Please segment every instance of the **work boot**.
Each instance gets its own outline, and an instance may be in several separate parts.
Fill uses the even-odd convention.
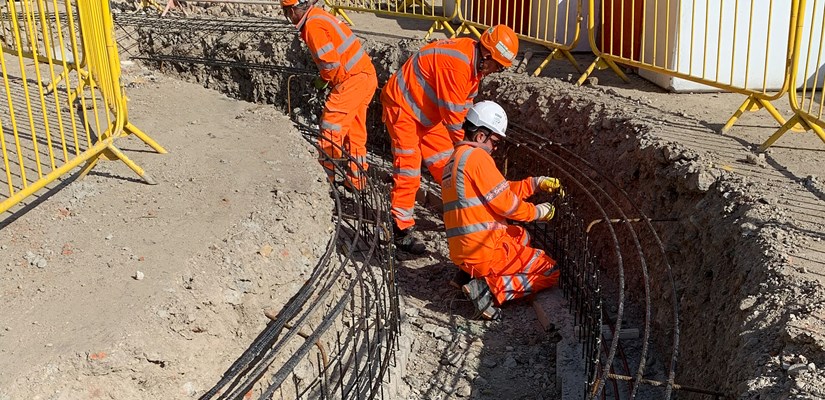
[[[478,278],[476,279],[472,279],[469,283],[462,286],[462,290],[468,298],[472,301],[481,317],[488,320],[497,320],[501,318],[501,312],[500,308],[496,307],[493,298],[492,294],[486,282],[483,278]]]
[[[418,255],[424,254],[426,251],[426,246],[413,236],[414,226],[403,230],[398,228],[394,221],[393,224],[394,243],[397,249],[411,254]]]
[[[459,268],[454,275],[448,284],[458,289],[460,289],[465,285],[469,283],[473,279],[468,273],[463,270]]]

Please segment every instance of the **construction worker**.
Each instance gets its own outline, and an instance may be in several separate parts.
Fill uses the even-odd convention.
[[[395,244],[397,248],[415,254],[423,253],[424,247],[412,234],[415,224],[413,213],[416,195],[420,185],[420,176],[422,160],[436,181],[440,181],[444,166],[453,150],[454,144],[462,140],[464,134],[461,128],[465,115],[478,91],[480,81],[485,76],[511,66],[518,50],[518,38],[511,28],[503,25],[497,25],[484,31],[479,41],[469,38],[440,40],[425,46],[390,77],[381,94],[384,121],[391,137],[394,162],[393,180],[394,185],[391,191],[391,210],[393,215]]]
[[[559,274],[554,260],[543,251],[529,247],[530,237],[523,227],[507,224],[507,219],[519,221],[548,221],[554,216],[555,208],[551,203],[532,204],[523,200],[539,190],[564,195],[559,179],[547,177],[531,177],[518,181],[507,181],[497,168],[490,154],[504,138],[508,122],[506,114],[500,105],[491,101],[483,101],[476,104],[468,111],[463,128],[466,136],[464,141],[459,142],[444,169],[441,185],[444,204],[444,220],[451,259],[471,280],[462,286],[462,290],[474,304],[481,315],[487,319],[497,319],[501,316],[498,305],[556,285]]]
[[[316,79],[315,87],[321,89],[331,84],[332,89],[327,99],[321,119],[319,144],[325,154],[334,159],[341,159],[342,149],[348,152],[355,161],[348,164],[347,169],[348,178],[344,183],[348,189],[361,190],[364,186],[366,177],[360,175],[359,166],[365,171],[368,167],[366,157],[366,112],[377,87],[376,72],[370,58],[364,51],[359,40],[346,25],[320,7],[316,7],[308,0],[281,0],[282,9],[287,19],[297,27],[320,71],[320,77]],[[321,156],[320,161],[331,183],[335,181],[335,164]]]

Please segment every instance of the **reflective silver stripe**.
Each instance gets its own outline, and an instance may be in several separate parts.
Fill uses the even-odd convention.
[[[540,177],[533,177],[531,180],[532,186],[532,190],[534,191],[538,189],[539,185],[539,181]]]
[[[535,220],[541,219],[540,218],[544,216],[541,213],[541,209],[538,207],[536,207],[536,215]]]
[[[339,62],[336,62],[328,63],[323,62],[319,64],[319,68],[322,69],[327,70],[336,68],[341,65],[340,64]]]
[[[450,149],[433,155],[424,159],[424,165],[428,167],[433,164],[444,159],[449,158],[452,154],[454,149]]]
[[[367,157],[365,156],[357,156],[359,157],[354,157],[354,158],[357,163],[364,164],[367,162]]]
[[[396,207],[392,207],[392,210],[396,218],[403,221],[412,220],[413,214],[413,208],[406,209],[404,208]]]
[[[320,126],[321,129],[326,129],[338,132],[341,130],[341,126],[337,124],[334,124],[324,120],[322,120]]]
[[[511,300],[515,298],[515,292],[516,292],[515,288],[513,284],[513,277],[511,276],[504,276],[501,278],[504,284],[505,288],[506,295],[505,296],[505,300]]]
[[[535,250],[530,260],[525,266],[523,270],[523,273],[527,274],[531,271],[530,270],[535,263],[536,261],[542,254],[541,250]]]
[[[466,165],[468,159],[474,149],[475,148],[470,148],[462,152],[460,156],[456,170],[456,183],[457,199],[461,200],[466,198],[464,183],[465,178],[464,169]]]
[[[505,180],[497,185],[487,193],[483,196],[486,202],[491,202],[500,195],[506,191],[509,187],[509,183]]]
[[[322,19],[328,21],[334,28],[337,32],[342,41],[343,40],[348,37],[344,32],[339,25],[339,21],[337,19],[331,18],[326,15],[313,15],[308,17],[306,22],[316,19]]]
[[[351,35],[346,37],[342,35],[341,38],[344,41],[338,46],[337,50],[339,54],[343,54],[355,41],[358,38],[353,34]]]
[[[424,78],[418,63],[419,58],[417,54],[414,58],[413,67],[414,74],[417,80],[422,87],[428,99],[439,107],[446,108],[452,111],[464,111],[464,103],[460,104],[453,103],[442,99],[438,97],[435,91]],[[420,53],[424,55],[424,52]]]
[[[356,67],[355,66],[365,54],[363,50],[364,49],[359,48],[355,54],[352,57],[346,64],[345,69],[348,73],[352,68]]]
[[[337,32],[342,42],[336,49],[339,54],[343,54],[352,45],[356,43],[357,37],[355,34],[346,35],[339,25],[339,21],[331,18],[325,15],[313,15],[306,20],[321,19],[328,21]],[[359,48],[357,53],[352,56],[345,66],[346,71],[349,72],[364,55],[363,49]],[[330,69],[339,66],[339,62],[332,64],[325,64],[321,67],[324,69]],[[329,43],[330,48],[328,50],[326,44],[319,52],[318,57],[333,49]],[[325,49],[327,50],[322,53],[320,51]]]
[[[422,50],[419,54],[423,56],[424,55],[434,54],[439,55],[443,55],[451,57],[457,58],[465,63],[469,64],[470,62],[469,58],[463,53],[457,50],[453,49],[435,47],[428,49]]]
[[[461,129],[463,124],[462,123],[458,123],[456,124],[451,124],[446,126],[446,127],[448,130],[457,131]]]
[[[523,239],[521,243],[523,246],[527,246],[530,242],[531,237],[529,233],[525,230],[523,230]]]
[[[412,59],[412,63],[414,76],[422,88],[427,98],[433,103],[439,105],[439,100],[434,90],[428,83],[424,78],[419,66],[418,62],[420,58],[420,54],[416,54]]]
[[[413,99],[411,94],[407,87],[406,83],[403,77],[403,69],[396,72],[397,80],[399,89],[403,94],[405,100],[412,110],[414,115],[418,118],[419,122],[423,125],[429,127],[433,125],[427,117],[426,117],[421,109],[419,104]]]
[[[483,223],[474,224],[461,227],[451,228],[446,230],[446,237],[448,238],[480,232],[484,231],[491,230],[491,223],[485,222]]]
[[[415,149],[392,148],[392,151],[394,155],[399,155],[401,154],[406,155],[410,155],[415,154]]]
[[[461,199],[445,203],[443,207],[444,212],[452,211],[480,205],[484,204],[482,200],[477,197],[466,199]]]
[[[327,43],[327,44],[319,48],[317,52],[316,53],[316,57],[319,58],[321,57],[333,49],[333,47],[334,47],[332,43]]]
[[[408,169],[394,168],[393,173],[394,175],[399,176],[416,177],[420,176],[420,169]]]
[[[519,204],[519,199],[515,197],[514,196],[511,208],[506,211],[503,215],[503,216],[508,217],[514,213],[517,209]]]
[[[522,292],[524,293],[528,293],[532,292],[532,287],[529,281],[529,277],[527,275],[521,274],[517,274],[516,276],[519,280],[522,286]]]
[[[451,111],[456,112],[461,112],[465,110],[466,108],[466,103],[455,103],[451,102],[441,99],[439,99],[438,103],[439,107],[446,108]]]

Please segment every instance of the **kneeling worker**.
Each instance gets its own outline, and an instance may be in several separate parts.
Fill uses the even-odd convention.
[[[507,224],[507,219],[519,221],[550,221],[556,209],[549,203],[533,204],[523,200],[538,191],[564,193],[557,178],[531,177],[518,181],[507,181],[497,168],[490,153],[505,136],[508,121],[505,111],[495,102],[483,101],[473,105],[467,114],[463,125],[465,140],[456,144],[454,152],[444,170],[442,182],[442,193],[444,204],[444,219],[451,260],[473,279],[461,288],[472,301],[482,316],[487,319],[498,319],[501,313],[497,305],[551,287],[557,283],[559,273],[552,258],[543,251],[529,247],[530,236],[522,227]]]

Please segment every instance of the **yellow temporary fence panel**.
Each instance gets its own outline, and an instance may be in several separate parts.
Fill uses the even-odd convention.
[[[348,23],[353,26],[352,20],[347,15],[345,11],[367,12],[382,15],[389,15],[434,21],[424,38],[428,38],[436,29],[444,29],[454,36],[455,32],[449,22],[456,20],[461,0],[343,0],[324,0],[325,4],[330,7],[333,14],[338,15]]]
[[[791,62],[791,72],[789,99],[794,115],[775,133],[765,142],[761,145],[760,150],[765,150],[795,125],[799,124],[806,130],[812,130],[825,143],[825,119],[823,119],[823,106],[825,102],[823,98],[823,83],[825,83],[825,57],[823,53],[825,46],[825,1],[819,0],[799,0],[799,17],[795,29],[793,51]]]
[[[502,24],[511,27],[517,34],[520,40],[539,44],[549,48],[551,52],[534,72],[534,76],[538,75],[552,58],[566,58],[579,72],[583,72],[572,55],[571,50],[576,47],[580,36],[582,16],[582,0],[570,1],[548,0],[462,0],[459,16],[463,24],[458,28],[457,35],[467,30],[480,37],[479,29],[483,30],[491,26]]]
[[[616,63],[698,83],[748,96],[742,105],[729,120],[723,129],[728,130],[744,112],[765,108],[781,124],[787,122],[769,102],[783,97],[790,86],[791,68],[787,61],[791,55],[798,10],[799,0],[736,0],[716,1],[698,0],[588,0],[590,9],[599,1],[601,6],[601,18],[597,21],[593,13],[588,14],[588,38],[596,59],[579,79],[580,85],[595,68],[610,68],[623,79],[627,78]],[[778,84],[769,84],[768,77],[778,77]]]
[[[24,199],[85,163],[81,176],[86,174],[100,158],[120,159],[148,183],[153,182],[142,170],[113,145],[116,139],[128,134],[135,134],[160,153],[166,151],[128,121],[126,102],[120,82],[120,63],[114,38],[111,15],[108,0],[80,0],[76,3],[53,0],[7,0],[3,5],[2,30],[4,34],[0,56],[4,93],[0,98],[0,153],[3,161],[0,179],[0,213],[5,212]]]

